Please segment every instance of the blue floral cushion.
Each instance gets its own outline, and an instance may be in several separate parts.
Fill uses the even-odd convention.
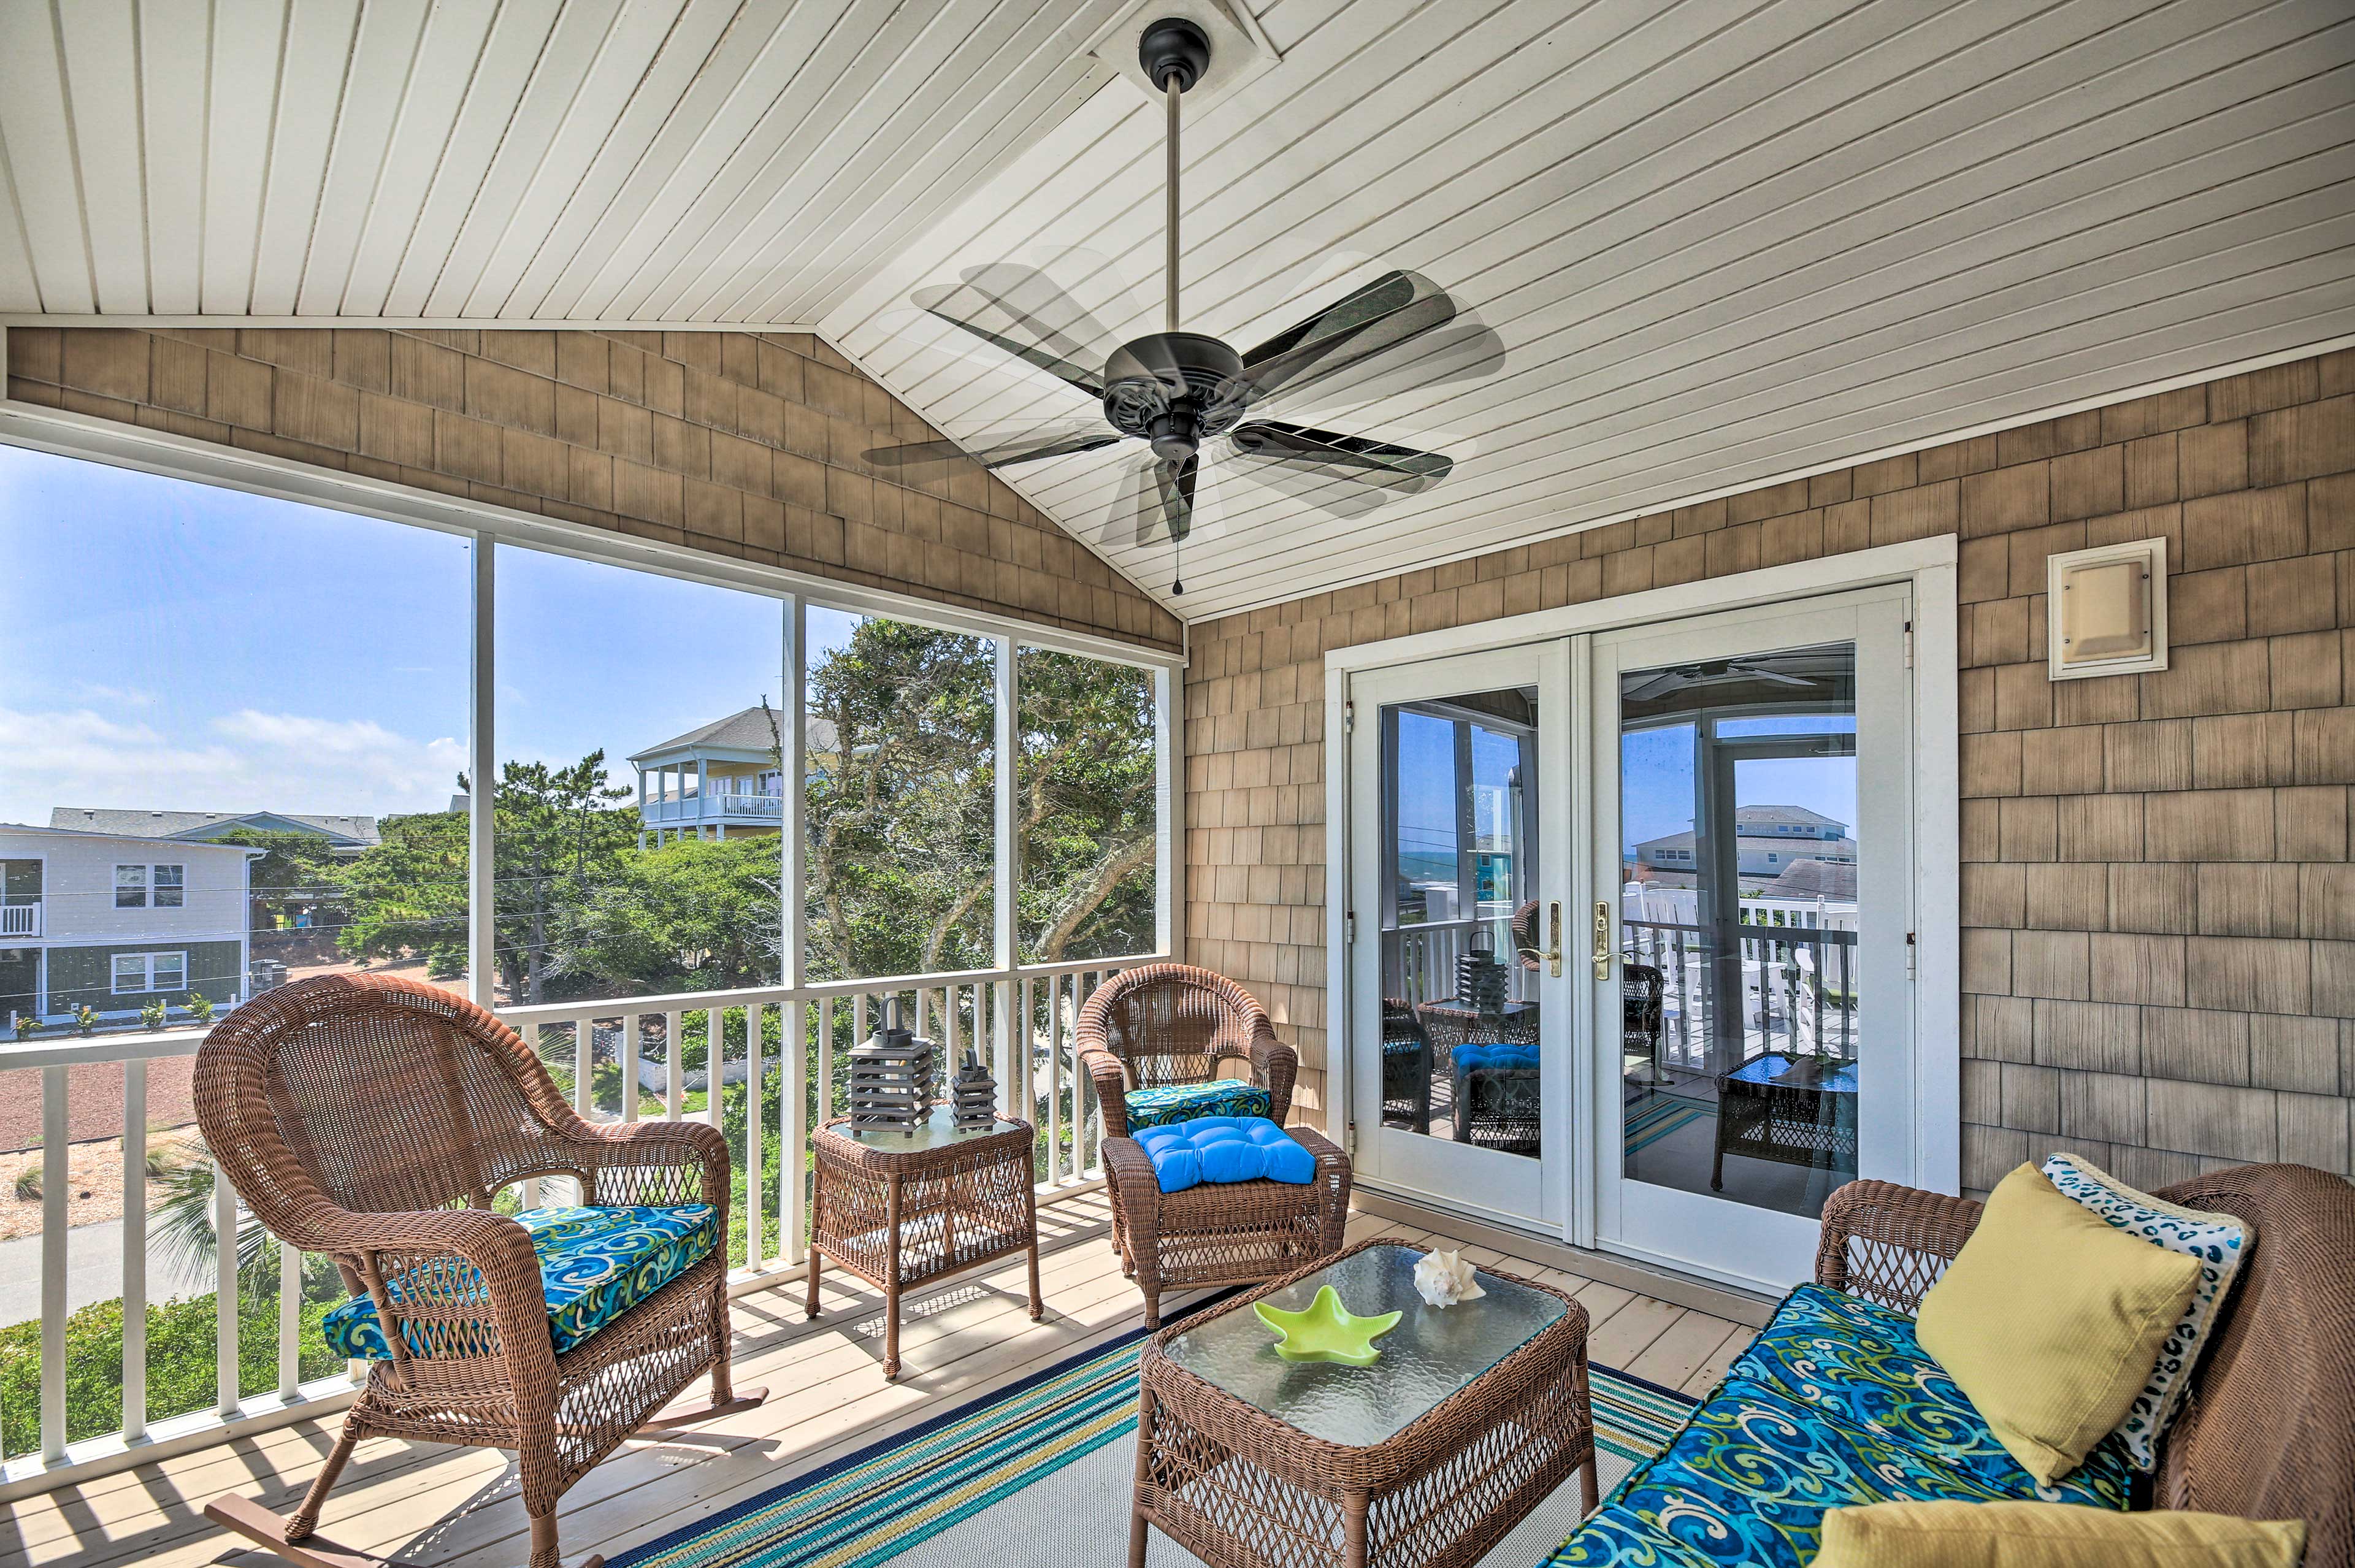
[[[1208,1083],[1133,1090],[1124,1095],[1125,1118],[1132,1134],[1142,1128],[1209,1116],[1241,1117],[1271,1117],[1272,1099],[1268,1090],[1237,1080],[1214,1080]]]
[[[1787,1296],[1770,1322],[1664,1452],[1630,1473],[1594,1515],[1548,1561],[1550,1568],[1597,1564],[1723,1568],[1732,1564],[1799,1565],[1816,1554],[1824,1513],[1833,1508],[1905,1499],[2042,1499],[2117,1509],[2126,1507],[2130,1467],[2121,1444],[2110,1438],[2057,1487],[2042,1489],[1999,1445],[1960,1390],[1918,1345],[1912,1317],[1842,1293],[1804,1284]]]
[[[1315,1180],[1315,1157],[1266,1117],[1204,1117],[1143,1130],[1135,1138],[1151,1160],[1160,1191],[1170,1194],[1203,1183],[1231,1183],[1263,1179],[1304,1185]]]
[[[709,1254],[718,1243],[717,1211],[709,1204],[663,1207],[546,1208],[524,1211],[513,1216],[529,1233],[541,1271],[554,1349],[561,1355]],[[391,1360],[372,1298],[363,1294],[347,1300],[326,1314],[322,1328],[328,1347],[349,1360]],[[402,1279],[388,1280],[388,1292],[397,1302],[402,1296]],[[428,1353],[412,1329],[411,1353]]]

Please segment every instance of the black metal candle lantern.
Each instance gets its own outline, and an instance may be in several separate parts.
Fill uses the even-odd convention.
[[[848,1051],[848,1116],[853,1127],[912,1131],[925,1120],[931,1106],[931,1087],[934,1051],[933,1042],[901,1027],[900,999],[888,999],[883,1027],[865,1042]]]
[[[996,1126],[996,1081],[980,1062],[975,1051],[967,1048],[951,1087],[954,1124],[959,1131],[986,1131]]]

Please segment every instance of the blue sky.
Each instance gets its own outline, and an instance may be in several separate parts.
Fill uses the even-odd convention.
[[[0,445],[0,622],[8,638],[0,682],[0,821],[47,825],[51,806],[388,813],[443,807],[466,754],[470,543],[455,536]],[[500,756],[569,762],[602,745],[617,769],[623,755],[759,700],[782,701],[782,606],[763,596],[504,547],[497,565]],[[852,617],[812,612],[812,662],[849,634]]]

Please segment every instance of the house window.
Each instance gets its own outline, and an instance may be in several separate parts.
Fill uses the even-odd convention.
[[[147,908],[147,867],[144,865],[116,865],[115,869],[115,907],[119,909]]]
[[[158,864],[152,868],[153,903],[156,908],[179,908],[184,906],[184,866],[176,864]]]
[[[186,989],[186,955],[183,951],[167,953],[115,955],[112,960],[112,990],[116,996]]]

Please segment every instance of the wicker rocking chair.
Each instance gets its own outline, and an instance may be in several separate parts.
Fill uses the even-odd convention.
[[[314,1536],[322,1505],[360,1437],[374,1435],[517,1450],[534,1568],[559,1568],[555,1508],[565,1491],[634,1432],[691,1424],[760,1404],[763,1390],[731,1391],[726,1264],[730,1160],[719,1131],[700,1123],[592,1125],[576,1115],[535,1055],[490,1013],[448,992],[396,977],[327,976],[264,994],[216,1028],[199,1051],[195,1073],[196,1113],[210,1150],[248,1207],[282,1243],[333,1257],[349,1291],[372,1302],[381,1351],[330,1456],[291,1518],[235,1494],[214,1499],[207,1516],[303,1568],[362,1568],[376,1561]],[[574,1179],[587,1203],[602,1207],[709,1205],[717,1229],[697,1226],[708,1250],[655,1289],[591,1329],[570,1324],[569,1348],[558,1350],[538,1256],[525,1225],[491,1211],[496,1193],[527,1177]],[[664,1409],[707,1370],[713,1382],[709,1404]]]
[[[1080,1058],[1096,1089],[1103,1116],[1103,1159],[1113,1204],[1115,1250],[1144,1294],[1147,1327],[1160,1326],[1159,1298],[1164,1290],[1270,1280],[1340,1249],[1351,1181],[1348,1157],[1310,1128],[1287,1129],[1316,1159],[1316,1179],[1305,1185],[1261,1180],[1199,1186],[1169,1195],[1161,1192],[1148,1157],[1129,1134],[1125,1092],[1211,1082],[1227,1061],[1248,1061],[1252,1082],[1271,1095],[1270,1117],[1282,1126],[1288,1115],[1297,1053],[1277,1041],[1263,1008],[1234,981],[1201,968],[1167,963],[1126,970],[1093,993],[1076,1021]]]

